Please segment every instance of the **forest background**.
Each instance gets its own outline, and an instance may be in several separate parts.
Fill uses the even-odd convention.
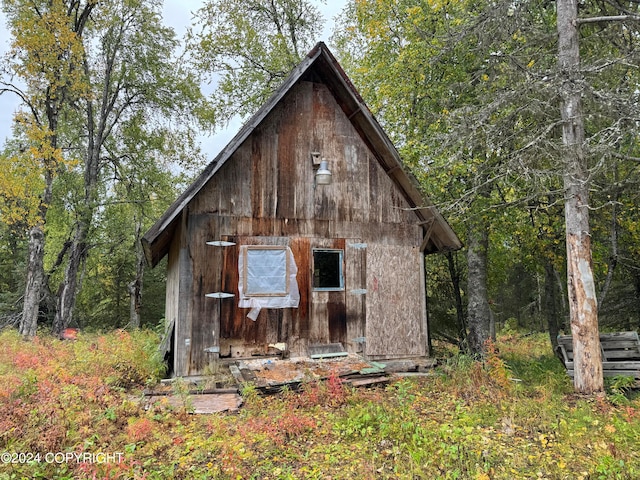
[[[348,0],[335,25],[329,45],[398,149],[407,166],[468,247],[464,251],[428,257],[431,336],[472,348],[479,329],[481,338],[504,325],[549,332],[552,342],[559,331],[569,331],[570,307],[564,210],[569,187],[578,186],[588,195],[584,207],[593,265],[593,283],[598,299],[598,322],[600,330],[636,330],[640,323],[640,277],[638,215],[639,150],[638,137],[638,3],[601,0],[573,4],[579,17],[573,18],[580,45],[580,64],[571,69],[560,63],[557,2],[527,0],[488,2],[420,0]],[[22,103],[0,157],[0,324],[17,326],[23,334],[33,335],[36,326],[60,331],[68,326],[99,330],[144,326],[163,331],[164,267],[146,270],[139,240],[141,236],[216,152],[202,151],[202,134],[219,131],[254,112],[319,38],[324,22],[318,3],[299,0],[248,1],[210,0],[194,13],[193,24],[181,39],[162,20],[162,2],[151,0],[25,2],[4,0],[2,4],[13,43],[2,63],[2,95],[15,95]],[[572,98],[580,100],[573,114],[583,120],[583,137],[570,145],[579,163],[568,169],[564,109]]]

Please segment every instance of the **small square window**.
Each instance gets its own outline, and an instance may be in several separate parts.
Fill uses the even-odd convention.
[[[245,251],[244,266],[244,294],[247,296],[286,296],[288,293],[289,257],[287,253],[286,247],[274,246],[248,246]]]
[[[344,289],[343,265],[343,250],[338,250],[313,249],[313,288],[316,290],[340,290]]]

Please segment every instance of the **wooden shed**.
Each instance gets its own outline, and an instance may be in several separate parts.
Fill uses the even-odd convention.
[[[305,356],[319,345],[338,344],[347,352],[356,352],[371,360],[428,356],[428,337],[424,261],[424,254],[460,249],[462,243],[433,205],[421,194],[414,179],[405,171],[397,152],[328,48],[321,42],[300,63],[282,85],[142,238],[148,263],[154,266],[167,254],[166,320],[171,327],[172,373],[176,376],[200,375],[210,362],[220,357],[248,357],[273,353],[273,344],[295,356]]]

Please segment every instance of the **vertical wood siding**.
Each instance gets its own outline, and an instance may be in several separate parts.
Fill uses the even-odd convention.
[[[176,347],[184,351],[184,338],[190,338],[191,346],[176,362],[178,374],[200,374],[212,357],[203,349],[219,345],[221,355],[243,356],[266,351],[267,343],[287,342],[293,353],[305,354],[308,344],[339,341],[352,352],[359,348],[352,340],[367,334],[367,349],[378,355],[424,354],[425,329],[412,320],[404,327],[406,311],[423,321],[419,309],[423,303],[424,287],[414,266],[422,238],[422,229],[406,200],[372,154],[324,84],[302,81],[291,90],[194,198],[184,214],[183,237],[178,262],[171,265],[176,252],[170,254],[171,285],[176,284],[175,268],[179,269],[179,301],[172,286],[167,312],[175,315],[177,300],[179,307]],[[244,244],[276,244],[290,246],[298,267],[298,282],[301,298],[298,309],[263,309],[255,323],[245,317],[249,310],[238,308],[238,248]],[[345,290],[336,292],[314,292],[311,287],[312,249],[318,247],[344,249]],[[311,154],[315,150],[329,161],[333,181],[331,185],[315,186]],[[371,278],[370,261],[377,278],[390,288],[370,298]],[[235,293],[234,299],[210,299],[203,295],[217,291]],[[208,247],[205,242],[220,239],[236,242],[232,247]],[[367,243],[367,248],[353,246]]]

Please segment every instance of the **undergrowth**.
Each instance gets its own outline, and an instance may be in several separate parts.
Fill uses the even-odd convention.
[[[237,414],[191,415],[187,408],[174,408],[164,401],[148,409],[143,408],[141,389],[162,377],[163,371],[153,354],[159,338],[151,332],[115,332],[104,335],[81,335],[76,342],[64,342],[45,336],[26,343],[12,330],[0,334],[0,478],[121,479],[242,479],[381,479],[491,479],[544,478],[623,479],[640,477],[640,402],[629,396],[630,386],[618,380],[608,398],[596,400],[573,395],[571,383],[542,335],[501,337],[483,361],[457,355],[449,357],[427,377],[399,379],[385,387],[353,390],[334,374],[325,382],[307,382],[299,393],[288,390],[266,398],[248,385],[243,390],[245,404]],[[41,454],[29,463],[19,453]]]

